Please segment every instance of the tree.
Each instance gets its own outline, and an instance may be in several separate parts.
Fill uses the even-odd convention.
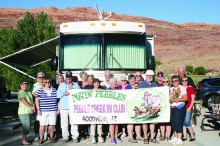
[[[185,69],[187,72],[187,74],[192,74],[193,72],[193,66],[189,65],[188,64],[185,68]]]
[[[48,19],[47,14],[43,13],[42,11],[39,15],[38,13],[35,19],[32,14],[28,12],[27,12],[24,17],[24,18],[17,22],[17,29],[13,28],[14,27],[4,28],[0,28],[0,56],[2,57],[13,53],[22,49],[27,48],[31,46],[53,38],[57,36],[57,32],[55,30],[55,26],[52,21],[53,20]],[[26,80],[27,81],[31,84],[35,81],[3,65],[0,65],[1,71],[0,69],[0,73],[5,79],[6,85],[8,90],[14,91],[18,91],[19,86],[19,82],[22,80]],[[15,67],[18,68],[23,71],[33,76],[36,76],[37,72],[42,71],[49,77],[50,77],[56,74],[55,73],[50,71],[50,68],[49,63],[45,63],[32,68],[17,66]]]

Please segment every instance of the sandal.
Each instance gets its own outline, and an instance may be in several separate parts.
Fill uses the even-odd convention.
[[[163,137],[162,135],[159,140],[162,141],[166,140],[165,139],[164,135]]]
[[[170,140],[172,139],[169,137],[166,138],[168,142]]]
[[[145,140],[141,137],[136,137],[136,140],[141,141]]]
[[[157,144],[159,144],[159,142],[155,139],[150,139],[150,142]]]
[[[133,139],[129,139],[129,142],[134,143],[138,143],[138,141],[134,139],[132,140]]]
[[[144,138],[143,142],[144,140],[144,144],[149,144],[148,138]]]

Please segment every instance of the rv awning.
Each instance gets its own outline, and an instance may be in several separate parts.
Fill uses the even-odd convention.
[[[57,37],[52,39],[41,43],[30,47],[28,48],[23,49],[17,52],[10,55],[6,56],[2,58],[0,58],[0,61],[4,62],[8,64],[16,64],[26,66],[33,66],[50,60],[52,56],[56,55],[56,47],[59,43],[59,37]]]

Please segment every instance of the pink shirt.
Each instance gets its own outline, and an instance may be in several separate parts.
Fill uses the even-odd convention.
[[[179,87],[180,89],[180,94],[179,98],[181,98],[182,95],[187,94],[186,89],[184,86],[180,85],[177,87],[175,88],[176,87],[171,87],[170,91],[171,91],[172,94],[173,90],[173,89],[177,89]],[[173,106],[177,106],[181,104],[185,104],[185,102],[173,102],[173,103],[169,105]]]

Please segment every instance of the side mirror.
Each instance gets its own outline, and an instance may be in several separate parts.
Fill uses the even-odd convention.
[[[153,56],[147,56],[147,69],[154,70],[155,70],[155,57]]]
[[[57,56],[53,56],[51,59],[51,70],[53,71],[57,71],[58,65],[58,57]]]

